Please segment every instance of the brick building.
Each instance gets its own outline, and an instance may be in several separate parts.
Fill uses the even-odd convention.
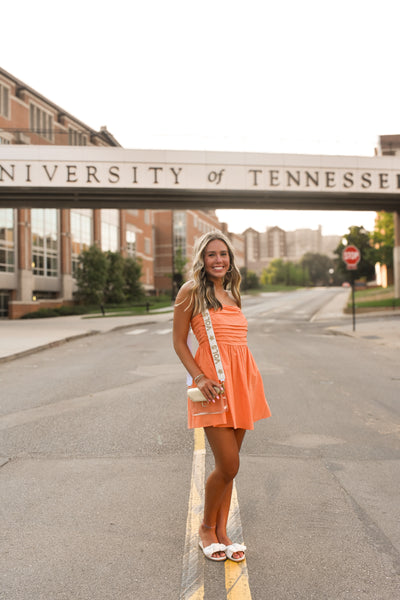
[[[0,209],[0,317],[9,316],[13,319],[42,306],[56,305],[72,300],[75,285],[74,276],[79,253],[95,242],[102,250],[120,251],[123,255],[141,258],[143,274],[142,282],[146,290],[154,290],[153,227],[153,211],[105,209],[11,209]],[[6,71],[0,68],[0,144],[72,145],[89,146],[121,146],[104,126],[97,132]]]
[[[209,231],[218,230],[222,231],[223,227],[216,216],[214,210],[203,211],[189,210],[176,211],[168,210],[154,210],[155,258],[155,264],[154,275],[155,287],[159,291],[176,293],[182,282],[187,278],[195,243],[200,236]]]

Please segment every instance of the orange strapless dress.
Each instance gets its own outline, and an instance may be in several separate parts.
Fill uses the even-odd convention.
[[[188,409],[188,424],[190,428],[211,426],[241,428],[250,430],[254,429],[254,421],[269,417],[271,413],[265,397],[262,379],[253,357],[247,345],[247,321],[239,307],[224,305],[222,309],[217,311],[210,309],[210,315],[225,374],[225,387],[228,404],[228,411],[222,414],[212,415],[192,416]],[[199,345],[195,358],[197,363],[207,377],[218,381],[215,368],[211,353],[202,315],[198,314],[191,320],[191,327]]]

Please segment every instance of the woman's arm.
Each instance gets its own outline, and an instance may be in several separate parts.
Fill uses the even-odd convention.
[[[190,304],[190,283],[186,283],[179,291],[175,302],[173,326],[173,343],[175,351],[188,372],[189,372],[193,379],[201,373],[201,369],[197,365],[187,344],[187,339],[191,321],[193,310]]]
[[[193,309],[190,305],[190,298],[191,282],[187,282],[180,290],[177,296],[174,309],[173,334],[173,343],[175,351],[182,363],[193,379],[202,374],[200,367],[197,364],[187,344],[187,340]],[[211,399],[217,394],[213,387],[219,385],[219,383],[204,376],[197,381],[197,385],[205,397]]]

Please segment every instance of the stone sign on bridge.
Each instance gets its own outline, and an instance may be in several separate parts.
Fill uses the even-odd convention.
[[[398,157],[358,157],[236,153],[129,150],[118,148],[43,146],[8,146],[0,149],[0,206],[48,207],[125,208],[191,208],[254,208],[354,210],[400,210],[400,161]]]

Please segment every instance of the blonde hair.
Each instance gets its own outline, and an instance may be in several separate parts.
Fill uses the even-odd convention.
[[[214,240],[220,240],[227,246],[229,257],[230,265],[223,282],[223,287],[230,290],[238,306],[241,307],[241,300],[239,291],[241,278],[240,272],[235,262],[234,251],[233,247],[229,239],[219,231],[213,231],[205,234],[197,240],[194,249],[193,261],[191,275],[193,285],[190,291],[190,301],[189,306],[193,306],[193,315],[203,311],[207,308],[212,308],[216,310],[222,309],[222,303],[215,297],[214,283],[207,278],[204,262],[204,256],[207,245]]]

